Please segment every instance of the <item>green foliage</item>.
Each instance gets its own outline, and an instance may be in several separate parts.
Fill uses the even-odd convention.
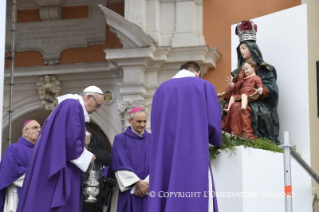
[[[222,152],[222,151],[229,152],[230,152],[230,157],[234,154],[236,154],[236,147],[239,146],[249,147],[257,149],[261,149],[270,151],[274,152],[278,152],[282,153],[284,151],[278,147],[272,140],[269,140],[265,138],[259,138],[255,140],[252,140],[244,138],[240,136],[236,136],[232,134],[226,133],[222,133],[222,144],[220,148],[219,148],[212,146],[209,147],[209,151],[211,160],[216,159],[216,156]]]

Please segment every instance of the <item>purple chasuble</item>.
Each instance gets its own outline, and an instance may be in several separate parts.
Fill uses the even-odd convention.
[[[33,151],[34,144],[22,137],[20,137],[17,143],[12,144],[8,146],[3,155],[0,165],[0,211],[4,210],[3,209],[5,196],[5,188],[11,184],[19,178],[26,173],[27,167]],[[21,188],[17,187],[18,194],[19,200],[21,195]]]
[[[34,148],[34,151],[29,164],[23,186],[21,199],[19,201],[17,212],[81,212],[81,189],[83,177],[83,172],[75,165],[69,161],[79,158],[84,149],[85,127],[84,113],[81,105],[77,100],[71,99],[66,99],[57,106],[49,117],[45,121],[39,134],[39,138]]]
[[[149,192],[154,192],[154,197],[149,197],[149,212],[173,212],[177,211],[190,212],[208,212],[208,201],[212,201],[212,197],[208,197],[209,185],[208,175],[210,163],[209,150],[209,143],[217,147],[221,145],[221,127],[220,108],[216,92],[214,86],[208,82],[199,78],[191,77],[180,78],[172,79],[162,83],[155,93],[152,104],[151,119],[152,140],[151,151]],[[217,199],[213,198],[214,211],[218,212]],[[213,190],[215,191],[213,179],[212,178]],[[177,192],[175,193],[166,193],[164,192]]]
[[[127,170],[131,171],[137,175],[143,181],[149,174],[149,161],[150,157],[151,135],[145,129],[143,136],[141,137],[134,133],[129,126],[125,131],[125,132],[115,136],[111,154],[112,164],[112,171]],[[147,212],[147,204],[148,196],[138,197],[131,193],[130,189],[123,192],[119,192],[117,211],[120,212]]]

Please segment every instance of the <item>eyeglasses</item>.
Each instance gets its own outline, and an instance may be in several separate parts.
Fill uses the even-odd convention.
[[[99,104],[93,95],[92,96],[96,103],[96,107],[99,108],[101,107],[101,104]]]
[[[24,130],[33,129],[31,130],[36,130],[40,129],[41,131],[41,126],[32,126],[34,127],[27,128]]]

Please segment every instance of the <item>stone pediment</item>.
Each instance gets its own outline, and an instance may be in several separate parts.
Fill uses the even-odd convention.
[[[120,41],[123,45],[123,48],[134,48],[147,47],[156,45],[158,44],[139,27],[133,23],[127,20],[123,17],[115,12],[107,8],[102,5],[98,5],[101,9],[105,17],[107,23],[110,27],[111,31],[116,34]]]
[[[97,45],[104,44],[106,39],[106,27],[105,20],[99,8],[96,4],[89,5],[89,17],[87,18],[59,20],[59,13],[56,5],[53,12],[41,7],[40,12],[41,17],[44,21],[35,22],[19,23],[16,24],[16,48],[17,52],[30,51],[38,51],[43,54],[44,64],[51,65],[59,63],[60,54],[64,50],[69,48],[84,47],[91,45]],[[10,27],[7,27],[7,32],[6,47],[10,48],[11,44],[10,35]],[[10,22],[11,17],[6,17],[10,19],[6,22]]]

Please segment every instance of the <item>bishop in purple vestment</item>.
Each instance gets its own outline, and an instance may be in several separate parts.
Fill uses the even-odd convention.
[[[17,211],[20,212],[81,212],[81,189],[83,177],[83,173],[88,167],[91,161],[95,159],[95,156],[84,148],[85,130],[85,122],[90,122],[89,114],[96,112],[103,102],[103,92],[95,86],[90,86],[84,90],[82,96],[70,94],[58,97],[58,105],[46,120],[43,125],[34,148],[34,151],[28,166],[20,200]]]
[[[145,130],[147,119],[147,115],[143,108],[133,108],[130,113],[129,122],[131,126],[127,128],[124,132],[114,137],[114,142],[111,154],[112,164],[112,171],[118,182],[120,191],[118,197],[118,201],[117,205],[112,204],[111,212],[147,212],[148,189],[149,185],[148,181],[150,153],[151,135]]]
[[[220,108],[216,92],[214,87],[211,83],[199,78],[200,72],[200,68],[198,64],[194,62],[187,62],[182,65],[180,71],[171,79],[161,84],[154,96],[152,104],[151,119],[152,141],[150,163],[149,212],[173,212],[177,211],[190,212],[206,212],[211,211],[218,212],[217,201],[213,194],[214,186],[210,165],[209,148],[209,143],[217,147],[221,145],[221,129]]]
[[[12,144],[8,146],[3,155],[0,165],[0,212],[16,212],[18,198],[22,197],[21,196],[21,189],[28,164],[32,154],[34,145],[36,141],[38,135],[41,128],[40,124],[34,120],[28,120],[23,124],[22,129],[22,135],[19,139],[17,143]]]

